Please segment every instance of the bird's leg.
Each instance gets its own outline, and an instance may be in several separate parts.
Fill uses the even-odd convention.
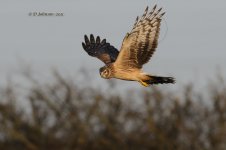
[[[141,80],[140,81],[139,80],[140,84],[146,87],[150,86],[149,85],[149,84]]]

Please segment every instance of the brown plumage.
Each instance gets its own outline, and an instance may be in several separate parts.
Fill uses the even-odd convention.
[[[148,6],[145,10],[141,18],[137,17],[133,27],[130,33],[127,33],[123,40],[120,52],[108,43],[106,45],[106,40],[100,47],[100,39],[101,38],[97,37],[96,42],[92,34],[89,41],[86,35],[85,37],[85,43],[82,45],[89,55],[94,51],[95,55],[90,55],[98,58],[103,61],[107,65],[100,69],[100,76],[107,79],[111,78],[115,78],[125,80],[129,80],[136,81],[140,82],[143,86],[147,86],[151,84],[173,83],[175,82],[174,78],[170,77],[165,77],[153,76],[145,73],[141,70],[143,65],[149,61],[155,50],[157,48],[160,31],[160,26],[162,18],[165,12],[161,13],[162,8],[159,9],[158,10],[156,4],[150,12],[148,12]]]

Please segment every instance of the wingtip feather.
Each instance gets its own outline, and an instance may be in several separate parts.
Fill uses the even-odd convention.
[[[91,43],[95,43],[94,35],[92,33],[90,36],[90,41]]]
[[[106,39],[104,39],[101,41],[101,45],[104,45],[106,43]]]
[[[86,45],[83,41],[82,43],[82,46],[85,51],[86,49]]]
[[[146,13],[144,14],[147,14],[149,7],[147,6],[144,12]]]
[[[101,37],[97,36],[96,41],[97,44],[100,44],[100,38]]]
[[[157,4],[155,4],[153,8],[154,11],[157,7]]]
[[[84,35],[84,38],[86,45],[90,45],[90,43],[89,39],[87,35]]]
[[[165,15],[166,12],[163,12],[160,16],[160,18]]]

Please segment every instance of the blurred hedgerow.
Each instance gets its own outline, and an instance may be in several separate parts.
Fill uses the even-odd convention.
[[[27,103],[26,108],[22,108],[19,104],[21,97],[16,91],[14,86],[9,85],[1,89],[0,104],[0,149],[9,150],[22,150],[26,149],[33,150],[40,150],[56,149],[60,150],[89,149],[139,149],[170,150],[226,150],[226,86],[222,79],[212,82],[206,90],[201,93],[193,90],[193,86],[189,85],[184,87],[183,93],[171,92],[166,92],[155,87],[151,87],[147,90],[143,91],[136,91],[138,96],[132,100],[130,96],[123,96],[111,94],[106,95],[104,91],[88,87],[81,87],[70,79],[62,77],[59,73],[54,73],[55,80],[45,84],[41,84],[30,76],[26,76],[33,85],[26,91],[27,95],[22,97],[22,102]],[[139,101],[140,105],[135,105],[133,101]],[[216,86],[221,82],[220,86]]]

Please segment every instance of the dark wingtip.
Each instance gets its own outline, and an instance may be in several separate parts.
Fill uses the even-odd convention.
[[[96,41],[97,44],[100,44],[100,38],[101,37],[97,36]]]
[[[86,45],[90,45],[90,43],[89,39],[87,35],[84,35],[84,37]]]
[[[104,39],[101,41],[101,45],[107,44],[106,43],[106,39]]]
[[[88,39],[87,35],[85,33],[84,38],[84,39]]]
[[[145,10],[145,12],[147,12],[149,8],[148,5]]]
[[[83,41],[82,43],[82,46],[85,51],[86,49],[86,45]]]
[[[90,41],[91,43],[95,43],[94,35],[92,34],[90,34]]]
[[[157,11],[159,12],[163,9],[161,8]]]
[[[166,12],[163,12],[160,16],[162,16],[160,17],[164,16]]]

